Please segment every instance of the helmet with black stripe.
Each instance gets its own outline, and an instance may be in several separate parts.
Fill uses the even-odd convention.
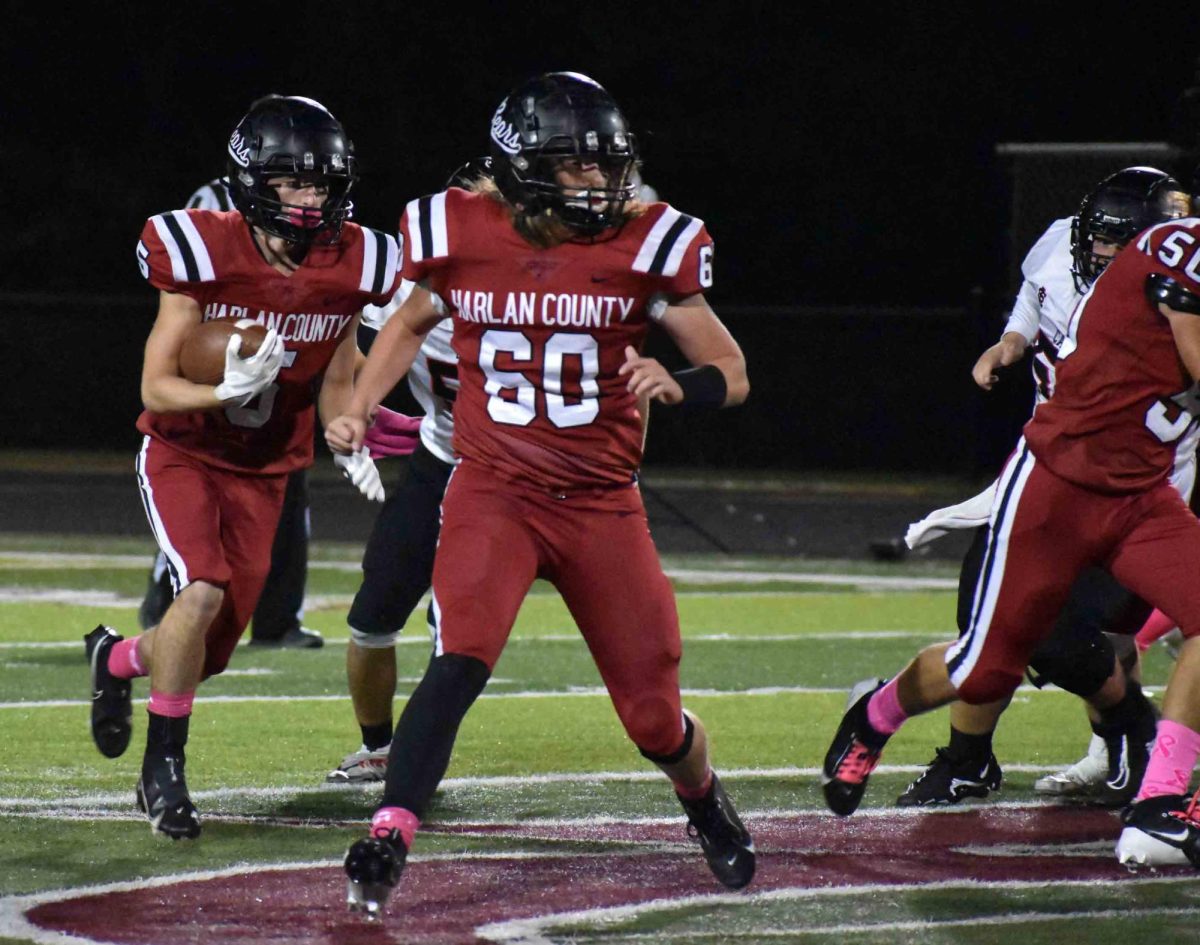
[[[1156,224],[1189,215],[1190,200],[1180,183],[1168,173],[1152,167],[1137,166],[1123,169],[1104,179],[1083,200],[1071,226],[1072,272],[1078,291],[1083,292],[1098,277],[1111,259],[1111,254],[1096,253],[1097,238],[1121,248],[1140,232]]]
[[[520,212],[529,215],[552,214],[577,233],[590,237],[624,222],[626,206],[637,196],[634,175],[637,164],[636,141],[621,110],[608,92],[594,80],[578,73],[555,71],[530,79],[511,92],[501,103],[492,119],[490,139],[492,174],[503,197]],[[561,180],[560,170],[572,164],[589,174],[598,169],[603,180],[593,174],[591,184],[570,186]]]
[[[227,169],[233,203],[251,225],[294,243],[336,242],[345,221],[352,215],[353,205],[348,196],[358,175],[353,147],[342,126],[323,105],[311,99],[297,96],[268,95],[255,101],[235,129],[227,147]],[[320,187],[327,193],[320,208],[283,203],[278,190],[269,181],[286,178]]]

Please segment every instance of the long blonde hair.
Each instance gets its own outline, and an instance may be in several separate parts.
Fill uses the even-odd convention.
[[[521,212],[506,199],[492,178],[484,174],[467,184],[466,190],[483,195],[499,203],[506,209],[511,223],[520,236],[535,247],[546,249],[571,241],[575,233],[555,215],[551,207],[535,216]],[[635,199],[626,204],[622,211],[621,225],[642,214],[649,208],[639,200]]]

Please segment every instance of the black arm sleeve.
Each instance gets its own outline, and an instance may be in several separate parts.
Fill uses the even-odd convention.
[[[1145,287],[1146,298],[1153,304],[1163,304],[1175,311],[1196,315],[1200,315],[1200,297],[1169,276],[1158,273],[1151,273],[1146,276]]]

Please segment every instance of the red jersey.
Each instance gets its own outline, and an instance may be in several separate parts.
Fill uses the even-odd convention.
[[[1200,219],[1188,219],[1160,224],[1146,231],[1108,265],[1072,315],[1067,338],[1060,348],[1055,395],[1039,407],[1025,428],[1025,437],[1036,458],[1063,479],[1098,492],[1120,494],[1144,491],[1168,476],[1181,449],[1192,449],[1200,406],[1192,381],[1182,366],[1169,322],[1146,296],[1146,276],[1156,273],[1172,278],[1191,291],[1200,293]]]
[[[566,243],[546,249],[531,246],[514,230],[507,207],[491,196],[453,189],[409,202],[401,221],[404,278],[425,284],[453,320],[453,347],[459,359],[459,389],[455,403],[454,450],[460,458],[487,466],[503,478],[551,490],[630,483],[641,460],[642,424],[625,377],[618,374],[628,345],[641,350],[649,325],[670,304],[710,287],[712,242],[701,221],[660,202],[624,225],[614,238],[594,243]]]
[[[251,230],[240,213],[177,209],[148,219],[136,251],[142,275],[156,288],[189,296],[199,304],[205,321],[219,318],[250,319],[278,332],[286,349],[277,381],[243,407],[185,413],[160,414],[144,411],[138,419],[138,429],[214,466],[258,474],[283,474],[311,465],[316,393],[321,377],[359,310],[367,303],[384,304],[399,286],[399,245],[394,237],[347,222],[336,245],[312,245],[299,269],[288,277],[268,265],[254,244]]]

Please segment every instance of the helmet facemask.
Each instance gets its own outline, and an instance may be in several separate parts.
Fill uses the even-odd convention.
[[[1135,167],[1125,169],[1110,176],[1085,197],[1071,225],[1072,274],[1078,292],[1084,292],[1106,268],[1113,256],[1097,253],[1095,244],[1098,238],[1122,248],[1139,233],[1156,224],[1187,216],[1190,212],[1190,199],[1176,180],[1165,173],[1154,168]]]
[[[603,232],[621,227],[637,192],[635,174],[638,165],[636,141],[612,96],[590,78],[574,73],[552,73],[530,80],[503,101],[493,117],[491,131],[492,174],[501,193],[520,215],[530,219],[548,216],[564,224],[577,239],[592,241]],[[592,178],[584,183],[563,181],[563,171]]]
[[[234,204],[251,225],[270,235],[301,245],[335,243],[339,238],[342,227],[354,210],[349,195],[358,174],[352,146],[341,126],[325,108],[313,100],[297,97],[268,96],[256,102],[234,131],[228,146],[228,174]],[[303,185],[311,183],[324,189],[327,196],[320,207],[285,203],[271,180],[289,178]]]

